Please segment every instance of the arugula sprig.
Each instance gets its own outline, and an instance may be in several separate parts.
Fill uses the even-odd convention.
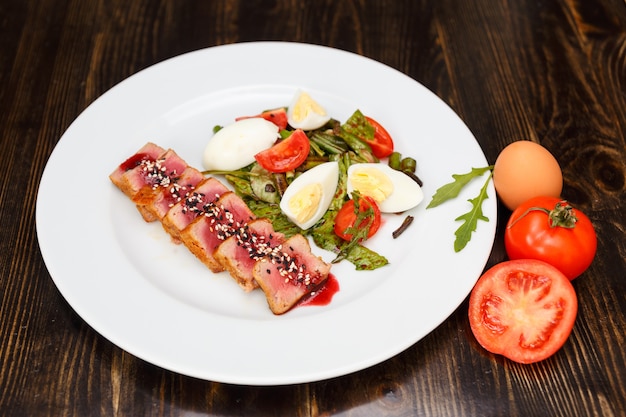
[[[337,236],[334,232],[334,223],[336,212],[328,211],[317,226],[309,232],[317,246],[336,254],[336,258],[331,262],[336,263],[342,260],[346,260],[350,262],[355,266],[356,270],[373,270],[389,264],[387,258],[368,248],[359,243],[355,240],[348,242]]]
[[[355,246],[367,239],[370,229],[374,221],[374,210],[370,205],[363,210],[360,209],[360,195],[356,190],[352,194],[352,199],[354,202],[354,213],[356,217],[353,225],[348,227],[344,232],[347,235],[351,235],[352,237],[348,243],[341,246],[336,258],[331,263],[337,263],[346,258],[354,246]]]
[[[454,181],[444,185],[437,189],[431,201],[427,207],[427,209],[435,207],[449,200],[457,197],[463,188],[475,178],[482,176],[486,172],[490,172],[478,195],[474,198],[468,200],[471,204],[471,209],[465,213],[456,218],[455,221],[462,221],[461,226],[456,230],[455,235],[454,248],[455,252],[460,252],[467,244],[471,239],[471,235],[476,229],[479,220],[488,222],[490,220],[483,214],[482,207],[482,202],[488,198],[487,192],[487,188],[492,176],[493,166],[478,168],[472,168],[470,172],[463,174],[452,174]]]
[[[427,208],[432,208],[458,196],[461,190],[470,182],[475,178],[481,176],[486,172],[493,170],[493,165],[481,168],[472,168],[470,172],[463,174],[452,174],[454,181],[451,182],[442,186],[437,190]]]

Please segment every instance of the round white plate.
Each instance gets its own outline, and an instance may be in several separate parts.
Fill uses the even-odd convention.
[[[467,296],[485,266],[493,244],[497,214],[495,192],[490,184],[483,209],[490,222],[480,222],[468,246],[457,254],[453,249],[455,218],[471,209],[467,199],[477,195],[486,177],[472,182],[459,197],[433,209],[424,209],[437,188],[453,179],[450,175],[488,164],[472,133],[448,106],[416,81],[380,63],[348,52],[314,45],[274,42],[254,42],[213,47],[179,56],[153,66],[121,82],[90,105],[65,132],[48,161],[40,186],[36,211],[37,231],[42,254],[53,281],[72,307],[95,330],[121,348],[153,364],[186,375],[219,382],[256,385],[276,385],[316,381],[354,372],[388,359],[420,340],[449,316]],[[300,306],[282,316],[273,316],[261,291],[245,294],[226,273],[212,274],[181,245],[173,244],[159,223],[145,223],[132,203],[107,179],[110,172],[148,141],[173,149],[191,165],[201,169],[202,153],[215,125],[231,123],[235,117],[287,105],[298,88],[309,92],[334,118],[344,121],[357,108],[381,122],[394,138],[397,151],[417,159],[418,173],[424,183],[425,202],[410,212],[416,219],[407,231],[394,241],[390,235],[405,216],[386,215],[382,229],[367,245],[387,257],[391,264],[376,271],[358,272],[346,261],[332,268],[341,288],[328,306]],[[329,261],[333,256],[314,247],[315,252]]]

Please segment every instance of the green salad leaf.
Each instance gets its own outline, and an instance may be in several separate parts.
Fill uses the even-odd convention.
[[[478,196],[468,200],[472,206],[470,210],[455,219],[455,221],[461,221],[463,222],[460,227],[456,230],[455,234],[456,238],[454,244],[455,253],[461,251],[467,244],[470,241],[472,233],[476,230],[478,220],[489,222],[488,217],[484,216],[482,209],[482,202],[488,198],[487,191],[487,187],[492,176],[491,171],[488,177],[480,191]]]
[[[338,135],[342,138],[359,160],[358,162],[378,162],[379,160],[374,155],[370,147],[365,141],[360,139],[362,137],[370,139],[374,138],[375,131],[372,125],[367,120],[361,111],[357,109],[339,129]]]
[[[346,260],[352,263],[357,270],[371,270],[379,268],[389,263],[385,257],[377,253],[358,243],[346,242],[334,233],[334,220],[336,216],[336,211],[328,211],[317,226],[308,233],[313,239],[316,245],[321,248],[337,254],[340,257],[334,261]]]
[[[487,188],[492,176],[493,166],[478,168],[472,168],[470,172],[463,174],[452,174],[454,181],[444,185],[437,189],[426,209],[435,207],[458,196],[462,189],[475,178],[482,176],[485,172],[489,172],[487,179],[481,189],[478,196],[467,201],[471,203],[471,209],[454,220],[462,222],[461,226],[456,230],[455,235],[454,248],[455,252],[461,251],[468,243],[471,239],[471,235],[476,229],[479,220],[488,222],[490,220],[483,214],[482,207],[483,201],[488,198],[487,192]]]
[[[345,241],[336,235],[334,231],[334,225],[337,212],[341,209],[347,198],[347,172],[348,168],[353,161],[354,155],[346,152],[337,159],[339,164],[339,180],[336,192],[331,202],[328,210],[319,222],[307,232],[313,239],[316,245],[321,248],[334,253],[338,255],[334,262],[342,260],[346,260],[350,262],[355,266],[357,270],[372,270],[388,264],[388,260],[383,256],[369,249],[362,245],[356,240],[349,242]]]
[[[296,234],[301,233],[301,229],[289,220],[282,212],[278,204],[273,204],[258,200],[250,199],[245,199],[246,202],[253,213],[260,218],[267,218],[272,222],[274,230],[284,234],[286,238],[291,237]]]
[[[357,236],[352,242],[344,241],[334,233],[334,223],[336,215],[347,199],[347,169],[353,163],[372,161],[371,147],[355,136],[360,130],[370,128],[373,136],[373,129],[358,109],[350,118],[346,130],[337,124],[331,131],[323,130],[309,133],[318,150],[314,150],[303,164],[296,171],[287,173],[284,177],[288,185],[299,173],[326,161],[335,160],[339,162],[339,178],[338,185],[328,210],[318,223],[308,230],[303,230],[290,221],[280,208],[280,187],[276,182],[276,178],[261,168],[256,162],[238,171],[216,173],[223,175],[256,216],[269,219],[276,231],[282,233],[288,238],[298,233],[310,236],[318,247],[337,254],[336,261],[345,260],[354,264],[357,270],[372,270],[388,264],[388,260],[383,256],[363,246]],[[364,123],[368,126],[359,126]]]
[[[461,190],[473,179],[482,175],[487,171],[492,170],[493,166],[488,166],[481,168],[472,168],[470,172],[463,174],[453,174],[454,181],[444,185],[437,190],[427,208],[432,208],[438,206],[444,202],[457,197]]]

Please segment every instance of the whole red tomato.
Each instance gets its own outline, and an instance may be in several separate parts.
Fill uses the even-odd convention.
[[[597,237],[590,219],[580,211],[574,208],[566,201],[553,197],[535,197],[522,204],[514,210],[507,224],[504,238],[506,251],[510,259],[537,259],[549,263],[558,269],[571,280],[583,273],[591,264],[597,250]]]

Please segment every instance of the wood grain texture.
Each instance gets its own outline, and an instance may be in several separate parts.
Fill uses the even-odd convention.
[[[622,0],[523,0],[500,2],[489,0],[323,0],[312,2],[289,0],[220,0],[199,2],[166,0],[5,0],[0,5],[0,254],[0,411],[1,416],[370,416],[626,416],[626,70],[626,3]],[[114,85],[152,64],[202,47],[256,40],[298,41],[331,46],[376,59],[418,80],[449,104],[470,127],[491,163],[506,144],[519,139],[532,139],[547,147],[561,163],[566,183],[562,194],[590,216],[599,236],[598,254],[589,270],[573,283],[579,295],[579,314],[571,337],[558,354],[541,363],[523,366],[489,354],[477,345],[468,326],[466,302],[427,337],[391,359],[357,373],[314,383],[275,387],[247,387],[204,381],[160,369],[119,349],[90,328],[63,299],[50,278],[38,248],[34,216],[39,181],[46,162],[59,138],[81,111]],[[488,267],[507,258],[501,241],[507,210],[501,205],[498,232]]]

